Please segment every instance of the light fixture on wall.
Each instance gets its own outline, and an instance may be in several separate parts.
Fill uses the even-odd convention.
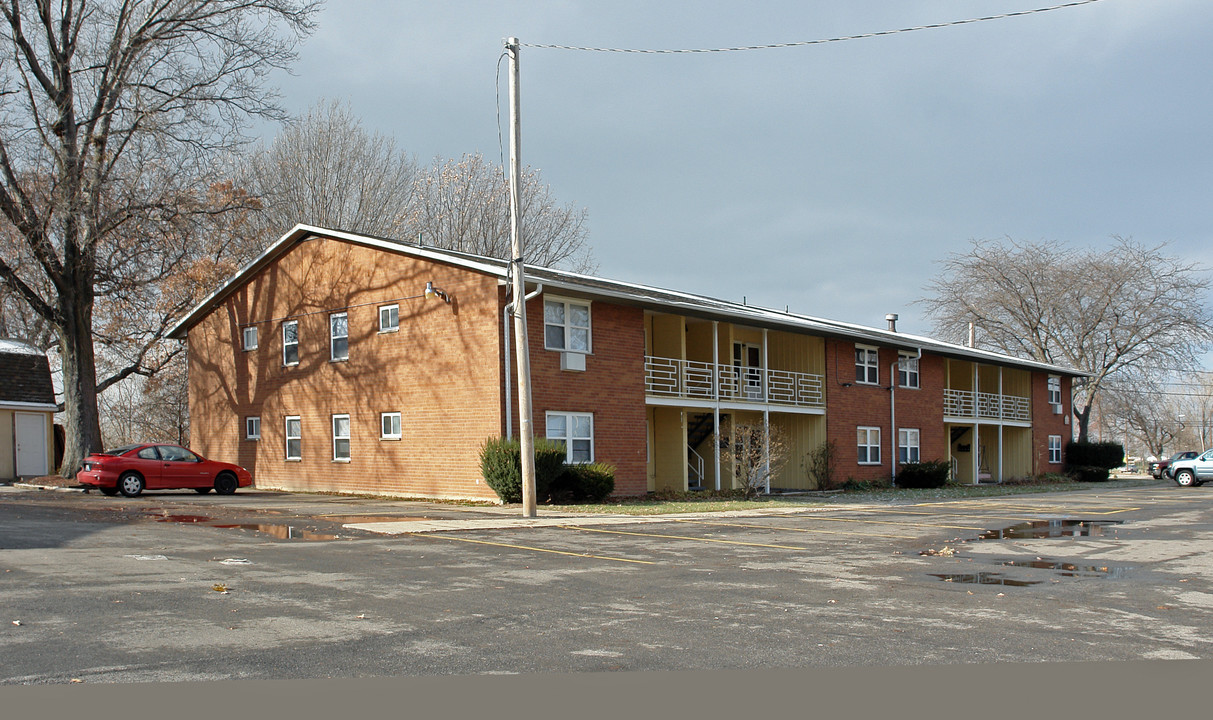
[[[427,281],[424,293],[426,299],[439,298],[448,304],[451,302],[449,296],[443,291],[434,287],[432,281]]]

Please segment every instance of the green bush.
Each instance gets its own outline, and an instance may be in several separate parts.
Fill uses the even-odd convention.
[[[585,501],[600,502],[614,491],[614,483],[615,467],[605,463],[596,462],[585,464],[566,465],[562,474],[551,490],[553,498],[566,496],[577,502]]]
[[[890,487],[889,479],[885,478],[870,480],[859,480],[849,476],[841,485],[842,489],[853,492],[864,492],[868,491],[886,489]]]
[[[947,482],[950,472],[950,464],[943,461],[925,461],[917,463],[902,463],[896,478],[896,485],[901,488],[936,488],[943,487]]]
[[[1087,467],[1093,467],[1104,468],[1109,470],[1120,467],[1124,464],[1125,455],[1123,446],[1119,443],[1113,442],[1071,442],[1067,445],[1065,458],[1067,470],[1075,470]]]
[[[491,438],[485,441],[480,450],[480,459],[482,475],[487,485],[495,491],[503,503],[516,503],[522,501],[521,444],[517,439]],[[547,498],[551,486],[564,470],[565,448],[547,439],[535,439],[536,501]]]
[[[1068,469],[1068,474],[1076,480],[1082,482],[1103,482],[1109,480],[1109,469],[1104,467],[1096,466],[1075,466]]]

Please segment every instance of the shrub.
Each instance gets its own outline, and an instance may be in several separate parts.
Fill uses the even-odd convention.
[[[840,486],[846,491],[859,492],[886,489],[890,487],[888,479],[860,480],[850,477]]]
[[[482,446],[480,452],[481,471],[486,484],[495,491],[503,503],[516,503],[522,501],[521,445],[519,440],[502,438],[488,438]],[[546,439],[535,439],[536,501],[547,497],[552,484],[561,474],[565,457],[565,448]]]
[[[814,479],[818,490],[829,490],[834,488],[836,483],[834,478],[836,451],[836,444],[833,440],[820,444],[808,454],[802,466],[808,476]]]
[[[1123,466],[1125,456],[1123,447],[1120,443],[1110,442],[1070,442],[1066,448],[1066,464],[1067,470],[1075,470],[1086,467],[1096,467],[1110,470]]]
[[[605,463],[596,462],[586,464],[566,465],[558,481],[553,485],[552,496],[566,495],[575,501],[583,501],[600,502],[614,491],[614,483],[615,467]]]
[[[1075,466],[1068,469],[1069,475],[1079,482],[1103,482],[1109,480],[1109,469],[1104,467],[1096,466]]]
[[[947,482],[950,472],[950,464],[943,461],[925,461],[917,463],[906,463],[902,464],[896,478],[897,486],[903,488],[936,488],[943,487]]]

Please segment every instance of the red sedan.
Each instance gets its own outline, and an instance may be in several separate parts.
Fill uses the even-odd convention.
[[[206,459],[183,447],[166,444],[135,444],[88,455],[76,477],[76,481],[87,487],[96,487],[104,494],[112,496],[120,492],[127,497],[136,497],[145,490],[176,489],[192,489],[201,494],[214,489],[218,495],[232,495],[238,488],[252,486],[252,475],[241,466]]]

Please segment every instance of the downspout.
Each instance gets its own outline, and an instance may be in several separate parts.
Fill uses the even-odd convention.
[[[509,319],[514,307],[514,302],[512,301],[504,306],[503,312],[504,345],[505,395],[506,429],[506,438],[511,440],[513,436],[512,417],[513,413],[512,404],[511,363],[510,357],[511,341],[510,324]],[[539,283],[534,291],[524,296],[524,302],[532,299],[542,292],[543,284]]]

